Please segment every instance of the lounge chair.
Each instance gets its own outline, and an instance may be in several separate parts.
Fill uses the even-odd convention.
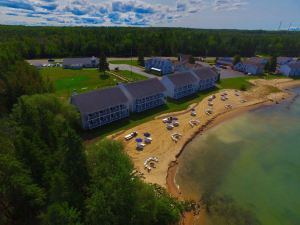
[[[174,129],[174,126],[171,124],[169,124],[166,126],[168,130],[170,130]]]
[[[174,127],[178,127],[180,125],[178,121],[173,121],[173,125]]]
[[[144,143],[149,144],[152,142],[152,138],[151,137],[147,137],[144,139]]]
[[[124,137],[126,141],[128,141],[137,136],[138,134],[138,132],[134,132],[136,131],[133,132],[129,134]]]
[[[191,111],[191,116],[197,116],[197,115],[196,111],[192,110],[194,111]]]

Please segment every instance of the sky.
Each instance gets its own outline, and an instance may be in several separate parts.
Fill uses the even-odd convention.
[[[277,30],[282,23],[281,29],[287,29],[290,27],[294,29],[300,28],[300,0],[0,0],[0,24],[26,25],[69,26],[137,26],[146,27],[150,26],[161,27],[185,27],[198,28],[221,29],[254,29]]]

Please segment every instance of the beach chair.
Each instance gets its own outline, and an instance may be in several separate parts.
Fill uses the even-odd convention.
[[[132,139],[138,135],[138,132],[135,131],[129,134],[124,137],[125,140],[128,141]]]
[[[174,128],[175,127],[171,124],[169,124],[165,127],[169,130],[173,130]]]
[[[146,137],[144,140],[145,144],[150,144],[152,142],[152,138],[150,137]]]
[[[173,125],[174,127],[178,127],[180,125],[178,121],[173,121]]]
[[[197,116],[197,114],[195,110],[191,111],[191,116],[193,116],[193,117]]]

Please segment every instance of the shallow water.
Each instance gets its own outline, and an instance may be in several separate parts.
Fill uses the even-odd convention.
[[[236,118],[226,122],[195,138],[186,148],[179,160],[180,161],[176,180],[182,191],[186,196],[200,199],[202,195],[209,196],[211,206],[209,216],[210,220],[209,224],[233,224],[292,225],[300,225],[300,96],[291,101],[274,106],[261,108],[244,114]],[[300,89],[295,89],[296,94],[300,94]]]

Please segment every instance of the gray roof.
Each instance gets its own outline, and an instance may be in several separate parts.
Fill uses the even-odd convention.
[[[261,57],[250,57],[252,58],[247,58],[249,59],[245,60],[245,63],[249,64],[256,65],[260,64],[265,65],[268,60],[269,62],[269,59]]]
[[[132,83],[130,83],[124,86],[131,95],[135,98],[140,98],[153,95],[167,91],[166,90],[166,89],[162,83],[156,78],[146,80]]]
[[[63,62],[63,65],[70,65],[87,64],[92,64],[92,61],[94,58],[96,66],[98,63],[99,65],[99,58],[93,57],[86,57],[82,58],[65,58]]]
[[[292,61],[294,59],[291,57],[279,56],[281,57],[277,57],[277,63],[284,63],[288,61]]]
[[[300,61],[295,61],[297,62],[292,62],[288,64],[290,68],[295,69],[300,69]]]
[[[246,60],[242,63],[246,65],[250,65],[260,68],[264,68],[265,64],[262,63],[258,61],[254,60],[253,60],[247,59],[249,60]]]
[[[197,82],[197,80],[191,73],[191,72],[186,71],[188,72],[183,72],[177,73],[170,75],[167,76],[170,81],[175,85],[173,86],[182,86],[195,83]]]
[[[71,103],[75,105],[81,113],[91,113],[96,112],[100,110],[108,108],[108,107],[126,103],[128,102],[128,99],[121,89],[118,87],[114,87],[110,88],[102,89],[82,94],[72,96],[71,99]]]
[[[194,70],[193,71],[195,74],[200,80],[212,78],[217,76],[218,74],[213,70],[209,67],[204,67]]]

